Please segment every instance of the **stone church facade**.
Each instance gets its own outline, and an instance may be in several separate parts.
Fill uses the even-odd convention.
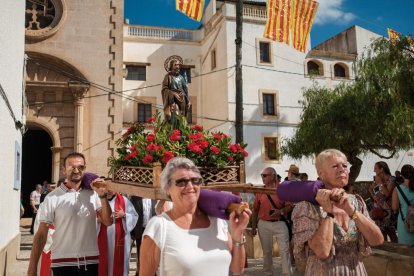
[[[122,90],[122,54],[123,0],[112,0],[108,1],[94,0],[85,1],[47,0],[38,1],[26,0],[26,40],[25,49],[27,57],[26,68],[26,86],[25,93],[27,100],[27,132],[34,131],[46,132],[49,137],[50,153],[50,164],[42,164],[50,167],[50,175],[43,176],[47,180],[54,182],[60,177],[63,158],[70,152],[77,151],[86,155],[87,170],[103,175],[108,174],[107,158],[114,154],[115,146],[114,141],[118,138],[122,123],[121,96],[115,92]],[[23,163],[23,171],[37,160],[34,153]],[[30,152],[37,141],[30,141],[34,136],[23,142],[31,145],[26,153]]]

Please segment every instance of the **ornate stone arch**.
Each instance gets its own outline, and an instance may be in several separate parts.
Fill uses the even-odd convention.
[[[84,122],[83,117],[84,101],[84,97],[89,89],[89,83],[80,71],[69,63],[57,57],[42,53],[34,52],[27,52],[26,81],[26,85],[25,94],[28,102],[27,117],[27,122],[28,126],[39,127],[43,129],[52,137],[53,143],[52,151],[53,161],[52,175],[56,180],[59,176],[59,165],[61,160],[61,156],[73,151],[83,152],[83,134]]]

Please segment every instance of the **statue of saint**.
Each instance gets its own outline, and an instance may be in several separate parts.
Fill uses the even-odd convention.
[[[178,127],[177,115],[187,116],[187,113],[191,105],[188,93],[187,81],[180,73],[180,68],[183,62],[181,57],[174,55],[176,56],[171,56],[165,61],[164,66],[168,73],[165,76],[162,85],[162,95],[164,111],[164,121],[170,123],[176,130]]]

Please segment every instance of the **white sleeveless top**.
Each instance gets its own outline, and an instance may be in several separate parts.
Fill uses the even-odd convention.
[[[174,223],[166,213],[153,217],[148,223],[143,235],[151,238],[160,249],[161,253],[159,271],[159,276],[209,276],[213,275],[218,276],[228,276],[231,260],[231,253],[228,247],[228,226],[226,221],[218,218],[209,217],[210,222],[210,226],[206,228],[191,229],[189,230],[181,228]]]

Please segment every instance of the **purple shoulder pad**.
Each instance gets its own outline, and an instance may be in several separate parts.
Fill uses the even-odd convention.
[[[230,193],[226,192],[212,191],[210,190],[202,189],[199,196],[198,205],[201,211],[210,216],[228,220],[229,219],[229,215],[226,210],[230,203],[240,203],[241,201],[240,197]]]
[[[294,203],[302,201],[307,201],[312,203],[317,204],[315,197],[318,190],[324,186],[323,182],[318,180],[314,181],[307,181],[294,180],[290,181],[285,181],[280,184],[277,189],[277,194],[280,200]]]
[[[87,172],[83,175],[82,179],[81,186],[83,189],[92,189],[91,186],[92,181],[93,181],[98,178],[99,178],[99,176],[93,173]]]

